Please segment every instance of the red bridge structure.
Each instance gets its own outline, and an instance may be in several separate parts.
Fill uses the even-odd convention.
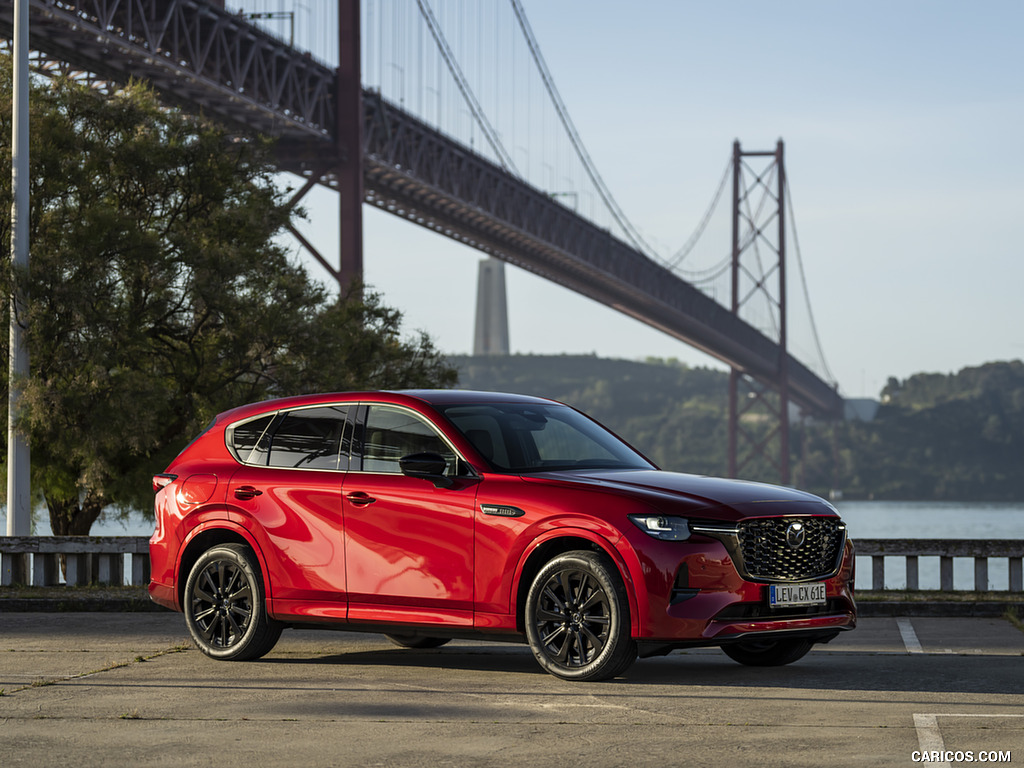
[[[736,143],[731,164],[733,208],[731,253],[724,267],[732,283],[728,303],[721,303],[680,274],[671,261],[655,257],[626,221],[622,236],[578,213],[555,183],[546,190],[519,172],[469,86],[427,0],[408,0],[405,5],[430,35],[466,102],[460,112],[471,115],[484,143],[470,145],[362,81],[361,31],[364,27],[359,0],[317,3],[331,12],[314,23],[337,26],[336,64],[328,64],[258,22],[275,14],[250,12],[223,0],[26,0],[30,14],[30,42],[37,66],[116,86],[132,78],[148,80],[166,101],[248,131],[276,136],[278,166],[303,178],[295,203],[318,184],[339,192],[340,238],[337,261],[330,261],[296,230],[294,235],[343,288],[362,273],[362,204],[369,203],[583,294],[710,354],[730,367],[730,475],[740,476],[751,456],[769,456],[784,483],[789,483],[789,405],[818,418],[839,418],[844,405],[835,385],[792,355],[788,345],[786,278],[786,184],[782,141],[766,152],[746,152]],[[544,65],[519,1],[510,0],[510,7],[564,127],[604,201],[621,224],[621,213],[591,165]],[[778,420],[771,433],[745,434],[743,415],[755,403],[768,403]],[[754,301],[769,307],[769,328],[756,328],[743,314]],[[0,0],[0,35],[11,36],[14,0]],[[375,30],[395,16],[394,3],[373,7]]]

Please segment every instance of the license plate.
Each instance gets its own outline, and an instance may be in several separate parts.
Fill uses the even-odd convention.
[[[769,606],[776,607],[822,605],[826,604],[826,583],[810,583],[808,584],[799,584],[785,585],[777,584],[769,586]]]

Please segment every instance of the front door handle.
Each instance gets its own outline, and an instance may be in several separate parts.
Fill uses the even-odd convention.
[[[263,492],[250,485],[244,485],[235,489],[234,494],[237,499],[242,500],[250,500],[262,494]]]
[[[346,494],[346,497],[353,506],[366,506],[375,502],[376,499],[361,491],[356,491]]]

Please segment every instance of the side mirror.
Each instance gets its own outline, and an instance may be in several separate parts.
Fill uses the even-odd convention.
[[[431,481],[437,487],[450,487],[454,484],[453,480],[444,474],[447,466],[446,460],[439,454],[426,452],[413,454],[402,457],[399,461],[400,468],[403,474],[407,476]]]

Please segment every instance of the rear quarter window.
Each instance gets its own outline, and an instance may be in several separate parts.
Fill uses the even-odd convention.
[[[226,434],[226,442],[229,449],[236,459],[242,463],[266,465],[270,442],[270,428],[277,414],[270,414],[237,424],[229,428]]]

